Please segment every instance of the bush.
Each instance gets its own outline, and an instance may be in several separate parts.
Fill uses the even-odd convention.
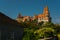
[[[56,35],[56,31],[55,30],[51,28],[45,28],[47,27],[40,29],[35,31],[34,34],[36,37],[36,38],[41,39],[39,38],[43,38],[54,37],[52,36]]]

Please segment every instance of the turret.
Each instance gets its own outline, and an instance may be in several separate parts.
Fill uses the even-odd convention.
[[[46,19],[50,22],[51,22],[51,19],[49,11],[48,6],[45,6],[43,12],[44,15]]]
[[[43,12],[44,14],[49,15],[49,11],[48,6],[45,6]]]
[[[21,18],[22,17],[20,13],[18,14],[18,18]]]
[[[17,19],[16,17],[16,21],[18,22],[22,22],[23,18],[19,12]]]

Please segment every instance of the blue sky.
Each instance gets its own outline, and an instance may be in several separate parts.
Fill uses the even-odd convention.
[[[20,13],[21,13],[22,16],[28,16],[26,15],[30,16],[34,16],[35,14],[39,14],[43,13],[43,8],[47,5],[48,5],[49,11],[52,18],[52,21],[55,23],[60,23],[60,0],[0,0],[0,12],[2,12],[6,15],[14,19],[16,19],[19,12]]]

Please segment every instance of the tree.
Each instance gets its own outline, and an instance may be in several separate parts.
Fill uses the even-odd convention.
[[[34,39],[33,35],[34,37],[34,29],[26,28],[25,27],[24,34],[23,40],[33,40]]]

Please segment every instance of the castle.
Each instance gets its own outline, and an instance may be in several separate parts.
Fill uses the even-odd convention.
[[[21,22],[30,21],[37,20],[38,23],[43,21],[44,22],[51,22],[51,19],[49,11],[48,6],[45,6],[42,14],[34,15],[33,17],[27,16],[21,16],[21,14],[19,14],[17,18],[16,17],[17,22]]]

